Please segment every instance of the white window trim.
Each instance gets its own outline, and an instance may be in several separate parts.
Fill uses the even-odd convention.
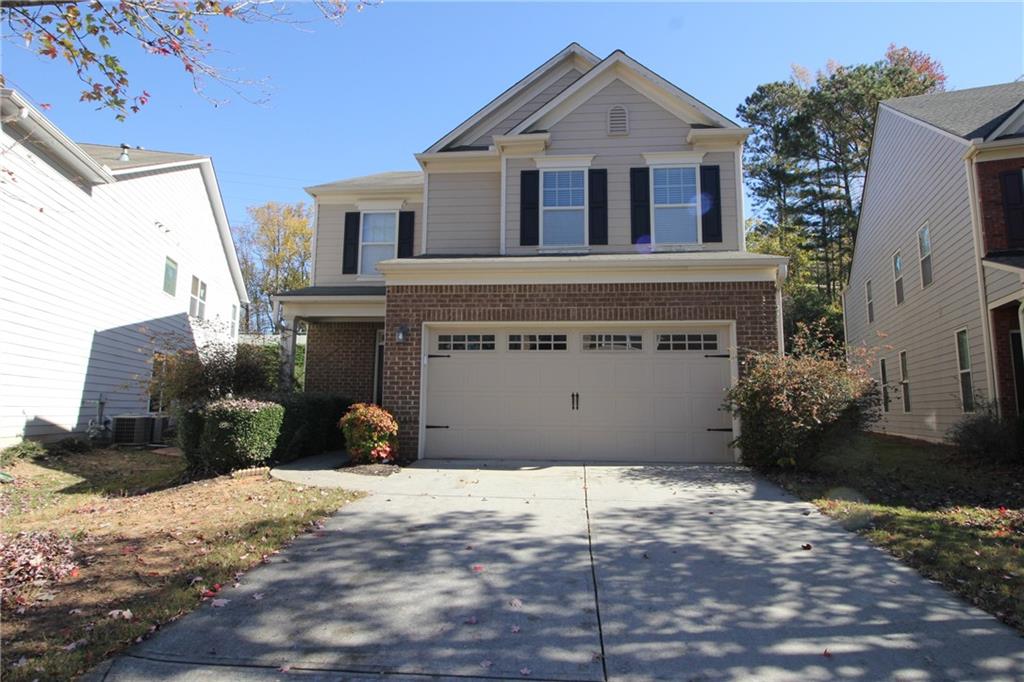
[[[969,374],[971,379],[971,387],[972,393],[971,397],[972,407],[973,408],[973,367],[970,356],[970,336],[967,326],[954,331],[954,343],[956,356],[958,393],[959,392],[961,399],[961,407],[962,413],[967,414],[975,412],[975,409],[969,411],[965,409],[962,377],[964,373]],[[968,357],[968,369],[962,369],[960,363],[960,357],[959,336],[963,332],[967,338]]]
[[[190,280],[189,299],[189,316],[201,320],[206,320],[206,306],[208,294],[208,287],[206,282],[196,275],[192,275]],[[198,314],[201,302],[202,310],[202,314],[192,315],[192,301],[194,298],[197,302],[196,309]],[[193,279],[198,283],[197,292],[193,295],[191,285]]]
[[[538,175],[538,183],[540,218],[538,241],[538,251],[569,251],[589,248],[589,160],[586,166],[570,167],[555,166],[549,167],[541,166]],[[583,242],[578,244],[546,245],[544,241],[544,227],[546,211],[578,211],[581,207],[544,207],[544,174],[550,172],[569,172],[571,171],[583,171]],[[564,158],[583,158],[581,157],[560,157]],[[590,155],[587,159],[593,159]]]
[[[875,318],[873,302],[873,293],[871,290],[871,286],[872,280],[866,280],[864,285],[865,297],[865,311],[868,324],[873,324]]]
[[[702,224],[700,167],[699,163],[667,163],[651,164],[648,158],[649,172],[650,240],[651,249],[657,249],[658,245],[655,212],[658,207],[666,208],[695,207],[697,220],[697,242],[666,242],[662,244],[663,247],[674,248],[698,247],[703,245],[703,235]],[[695,173],[696,199],[696,204],[662,204],[656,206],[654,198],[655,187],[654,178],[654,169],[674,169],[676,168],[693,168]],[[654,154],[644,154],[645,159]],[[668,154],[681,154],[673,152]],[[702,158],[703,153],[699,153]]]
[[[534,156],[533,159],[536,168],[540,170],[573,170],[590,169],[594,157],[593,153],[588,155],[546,155]]]
[[[359,237],[359,243],[357,267],[357,275],[358,279],[376,280],[384,280],[384,275],[377,273],[363,273],[362,254],[364,243],[363,237],[364,219],[367,214],[390,214],[394,215],[395,221],[395,236],[393,244],[393,254],[392,258],[397,258],[399,235],[399,209],[386,209],[384,210],[360,210]],[[388,242],[365,242],[366,245],[377,246],[390,244]]]
[[[898,275],[896,269],[896,260],[898,256],[901,263],[901,267],[906,267],[902,262],[901,250],[897,250],[892,253],[891,260],[893,279],[893,292],[895,305],[898,307],[906,300],[906,290],[904,285],[903,290],[903,301],[899,301],[897,282],[903,282],[904,276],[902,270]]]
[[[695,165],[699,166],[703,161],[706,152],[698,151],[680,151],[675,152],[650,152],[642,154],[648,166],[668,166],[672,167],[684,165]]]
[[[909,359],[907,350],[903,350],[898,352],[898,360],[899,368],[901,393],[900,397],[902,410],[904,414],[908,414],[912,412],[912,405],[911,409],[907,409],[907,405],[906,392],[909,386]]]
[[[931,237],[928,223],[924,223],[918,230],[916,234],[917,238],[917,246],[919,257],[919,273],[921,277],[922,290],[934,283],[934,265],[932,261],[931,265],[931,281],[925,285],[923,274],[923,262],[926,257],[931,257],[933,250]],[[928,231],[928,241],[929,249],[927,254],[923,253],[921,247],[921,232]]]

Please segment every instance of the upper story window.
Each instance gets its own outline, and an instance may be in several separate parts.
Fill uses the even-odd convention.
[[[904,299],[903,272],[903,266],[901,254],[898,250],[893,256],[892,260],[895,294],[895,300],[897,306],[903,303]]]
[[[932,253],[929,227],[925,224],[918,232],[918,240],[922,288],[929,286],[932,282],[932,264],[931,251]]]
[[[699,213],[698,205],[699,191],[696,165],[683,167],[652,168],[652,181],[653,243],[659,245],[686,244],[696,244],[699,240]]]
[[[607,129],[608,135],[627,135],[629,132],[629,118],[627,108],[623,105],[614,105],[608,110]]]
[[[164,292],[172,296],[176,295],[177,269],[177,263],[168,256],[165,260],[163,287]]]
[[[1000,173],[1000,179],[1004,217],[1006,228],[1006,234],[1007,246],[1012,249],[1021,248],[1024,244],[1024,170],[1017,169]]]
[[[361,216],[360,249],[359,261],[360,265],[359,273],[365,275],[380,275],[377,265],[380,261],[395,258],[397,253],[398,211],[387,211],[385,212],[363,212]]]
[[[956,332],[958,372],[963,413],[974,412],[974,398],[969,340],[967,330],[963,329]]]
[[[585,170],[544,170],[541,175],[542,191],[541,246],[578,246],[586,244],[586,205]]]
[[[869,324],[874,322],[874,311],[873,302],[872,283],[870,279],[865,282],[865,295],[866,303],[867,319]]]
[[[193,275],[191,285],[189,314],[193,317],[197,318],[201,320],[205,319],[205,308],[207,296],[207,285],[197,277]]]

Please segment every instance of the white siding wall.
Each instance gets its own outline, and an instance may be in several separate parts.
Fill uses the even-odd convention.
[[[547,155],[595,154],[591,167],[608,169],[609,231],[609,245],[592,248],[596,252],[614,252],[631,251],[629,169],[646,165],[642,153],[692,150],[685,141],[690,129],[683,121],[621,81],[615,80],[552,127]],[[735,250],[739,248],[738,197],[734,154],[727,152],[712,152],[705,156],[704,163],[720,165],[722,197],[723,242],[706,247],[715,250]],[[508,252],[514,254],[533,253],[536,247],[519,247],[520,170],[535,168],[532,159],[510,158],[506,177],[507,235]],[[624,104],[629,112],[630,131],[628,136],[611,136],[607,135],[606,118],[608,109],[615,104]]]
[[[1020,275],[1015,272],[1011,272],[989,266],[985,266],[984,271],[986,282],[986,289],[987,299],[989,303],[994,303],[1008,296],[1013,295],[1020,296],[1022,289],[1021,279]]]
[[[885,357],[891,383],[899,380],[899,351],[907,350],[913,412],[903,415],[901,402],[894,397],[891,411],[878,428],[899,434],[937,439],[962,415],[959,392],[955,331],[966,327],[970,338],[974,391],[988,397],[979,294],[965,167],[962,157],[965,145],[928,127],[900,116],[882,107],[878,118],[856,250],[846,301],[845,315],[850,344],[877,348],[881,357]],[[918,257],[917,230],[927,222],[932,240],[933,284],[923,289]],[[891,255],[898,249],[903,255],[905,302],[896,307]],[[864,283],[872,280],[875,323],[867,323]]]
[[[431,173],[429,179],[429,213],[427,233],[427,252],[437,254],[498,254],[500,231],[500,173],[488,172],[471,173]]]
[[[196,166],[165,173],[149,173],[84,190],[5,133],[3,165],[15,175],[3,180],[0,213],[0,442],[10,442],[21,435],[53,438],[84,427],[96,411],[96,398],[105,396],[107,416],[146,412],[152,336],[191,334],[187,319],[191,276],[195,274],[208,283],[207,318],[230,322],[231,306],[239,303],[200,172]],[[177,291],[173,297],[163,292],[164,262],[168,255],[178,263]]]
[[[315,269],[313,276],[313,285],[324,286],[354,284],[367,281],[358,275],[342,274],[342,267],[345,212],[358,212],[359,208],[353,204],[335,203],[318,199],[316,214],[316,246]],[[403,210],[414,212],[414,254],[419,254],[422,242],[422,203],[407,203]]]

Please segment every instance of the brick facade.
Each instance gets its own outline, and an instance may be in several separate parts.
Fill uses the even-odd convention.
[[[400,425],[400,451],[403,458],[415,459],[418,446],[422,322],[597,321],[658,321],[735,320],[737,324],[737,342],[740,350],[777,350],[776,288],[773,282],[702,283],[677,283],[389,286],[387,293],[385,364],[383,395],[384,406],[395,415]],[[401,325],[409,328],[406,343],[397,344],[392,331]]]
[[[310,322],[308,330],[305,373],[305,391],[310,392],[327,392],[340,394],[357,401],[372,402],[373,398],[377,330],[384,328],[384,322]]]
[[[1015,379],[1011,356],[1010,331],[1020,329],[1018,314],[1018,304],[1012,304],[992,310],[992,334],[995,359],[997,390],[1000,397],[1000,412],[1005,415],[1013,415],[1017,414]]]
[[[1024,245],[1009,243],[999,174],[1007,171],[1024,169],[1024,158],[981,162],[977,164],[978,188],[980,199],[984,249],[986,253],[1010,250],[1024,247]]]

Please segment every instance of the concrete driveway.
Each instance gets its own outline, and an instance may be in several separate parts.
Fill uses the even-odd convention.
[[[385,479],[330,473],[330,483],[373,491],[329,520],[322,534],[308,535],[222,595],[231,601],[221,609],[206,605],[99,671],[108,680],[180,680],[275,679],[296,676],[325,679],[741,680],[1024,680],[1024,640],[1009,628],[925,580],[804,504],[739,468],[690,466],[508,466],[441,462],[421,464]],[[299,467],[283,474],[296,481],[326,480]]]

